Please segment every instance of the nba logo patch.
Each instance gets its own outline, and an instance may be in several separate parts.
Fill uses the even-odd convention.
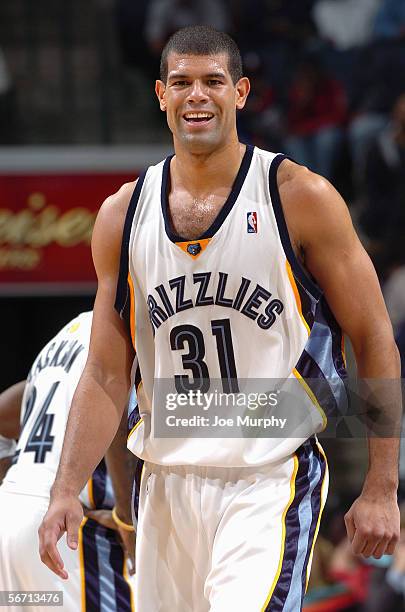
[[[255,212],[248,212],[247,215],[247,232],[250,233],[257,233],[258,229],[257,226],[257,213]]]

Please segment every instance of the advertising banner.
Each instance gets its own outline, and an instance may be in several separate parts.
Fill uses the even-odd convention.
[[[21,293],[48,293],[79,292],[85,288],[95,287],[96,279],[91,256],[90,244],[92,231],[97,211],[107,196],[115,192],[125,182],[135,179],[134,173],[102,173],[18,174],[0,175],[0,294]]]

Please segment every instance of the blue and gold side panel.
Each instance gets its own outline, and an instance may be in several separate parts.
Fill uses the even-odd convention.
[[[118,541],[115,531],[102,526],[90,518],[82,527],[82,537],[81,541],[84,578],[83,596],[84,596],[86,612],[131,612],[131,590],[123,574],[124,568],[124,554]]]

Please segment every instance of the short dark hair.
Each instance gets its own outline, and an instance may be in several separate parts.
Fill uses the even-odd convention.
[[[160,77],[163,82],[166,82],[168,74],[168,57],[170,53],[198,55],[215,55],[224,53],[228,55],[228,66],[229,72],[234,83],[235,83],[243,76],[242,61],[240,52],[238,47],[234,40],[227,34],[205,25],[197,25],[180,29],[172,35],[166,44],[161,54],[160,69]]]

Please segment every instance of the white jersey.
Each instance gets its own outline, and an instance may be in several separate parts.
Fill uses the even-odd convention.
[[[81,375],[87,358],[91,329],[92,311],[81,314],[65,326],[39,353],[28,375],[23,397],[21,415],[21,432],[16,451],[15,462],[8,471],[4,481],[7,490],[19,493],[48,496],[58,468],[72,398]]]
[[[326,417],[309,379],[324,380],[328,386],[329,403],[337,402],[344,389],[344,368],[341,333],[318,287],[305,272],[296,258],[290,242],[277,187],[277,169],[284,157],[248,146],[230,194],[214,223],[199,239],[190,241],[173,233],[168,216],[168,195],[171,157],[149,169],[139,178],[130,203],[124,228],[116,307],[128,325],[138,362],[136,380],[139,417],[129,437],[128,447],[143,460],[165,465],[251,466],[276,461],[294,452],[303,441],[325,427]],[[254,391],[280,392],[285,381],[295,381],[300,390],[299,398],[274,412],[267,410],[274,434],[263,432],[263,422],[253,422],[252,434],[246,433],[251,415],[248,399]],[[298,422],[281,432],[282,415]],[[196,419],[175,419],[176,414],[188,412]],[[215,429],[217,416],[226,416],[225,424]],[[224,407],[224,393],[235,403]],[[236,414],[239,427],[235,427]]]

